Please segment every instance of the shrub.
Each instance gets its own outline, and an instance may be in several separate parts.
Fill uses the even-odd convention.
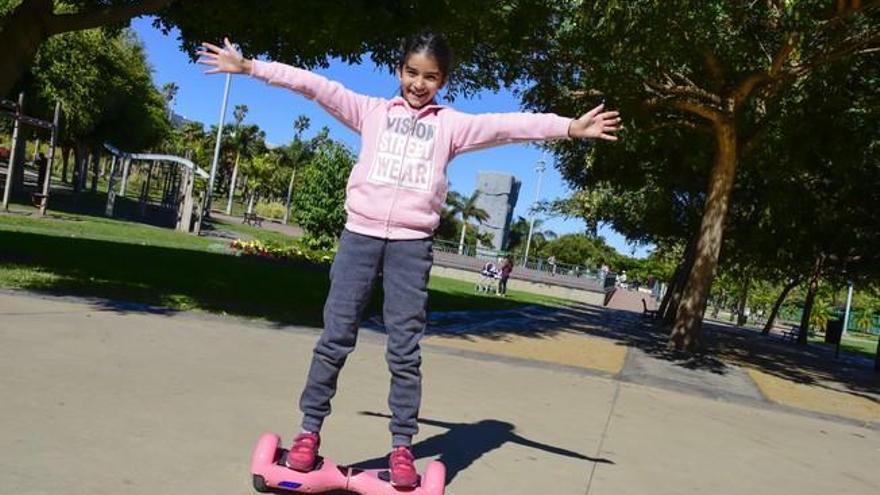
[[[278,202],[262,203],[263,202],[256,204],[255,210],[258,216],[279,220],[284,219],[284,213],[285,209],[284,204]]]

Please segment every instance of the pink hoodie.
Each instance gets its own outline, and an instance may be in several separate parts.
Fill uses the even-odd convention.
[[[361,134],[361,151],[348,180],[346,195],[347,229],[360,234],[387,239],[416,239],[430,237],[439,223],[439,214],[447,194],[446,165],[459,154],[506,143],[567,138],[571,119],[552,114],[509,113],[471,115],[438,105],[428,105],[419,109],[412,108],[399,96],[389,100],[361,95],[347,89],[340,84],[308,71],[279,63],[254,61],[251,75],[273,85],[288,88],[316,101],[342,123]]]

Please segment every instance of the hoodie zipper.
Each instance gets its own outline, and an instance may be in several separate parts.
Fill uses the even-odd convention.
[[[410,138],[414,133],[419,118],[419,114],[412,115],[412,124],[410,129],[406,136],[405,143],[401,153],[400,173],[395,186],[392,198],[386,218],[385,224],[386,236],[390,236],[390,220],[397,198],[401,183],[401,175],[405,164],[406,152]]]

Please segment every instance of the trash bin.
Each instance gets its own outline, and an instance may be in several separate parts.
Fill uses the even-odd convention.
[[[825,337],[825,343],[834,344],[838,344],[840,341],[843,329],[843,320],[837,319],[832,319],[834,320],[829,320],[826,326]]]

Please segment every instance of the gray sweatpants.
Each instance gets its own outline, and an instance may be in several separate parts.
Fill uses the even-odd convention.
[[[427,284],[433,258],[432,239],[408,240],[387,240],[362,235],[345,230],[340,239],[339,248],[330,271],[331,285],[324,309],[324,329],[314,351],[306,385],[299,402],[304,416],[302,424],[304,430],[318,432],[331,410],[330,402],[336,391],[339,373],[349,353],[354,349],[360,320],[377,277],[382,274],[384,294],[383,317],[387,333],[386,360],[392,377],[388,402],[392,415],[390,426],[393,446],[410,445],[412,437],[418,430],[417,419],[421,400],[420,345],[426,322]]]

